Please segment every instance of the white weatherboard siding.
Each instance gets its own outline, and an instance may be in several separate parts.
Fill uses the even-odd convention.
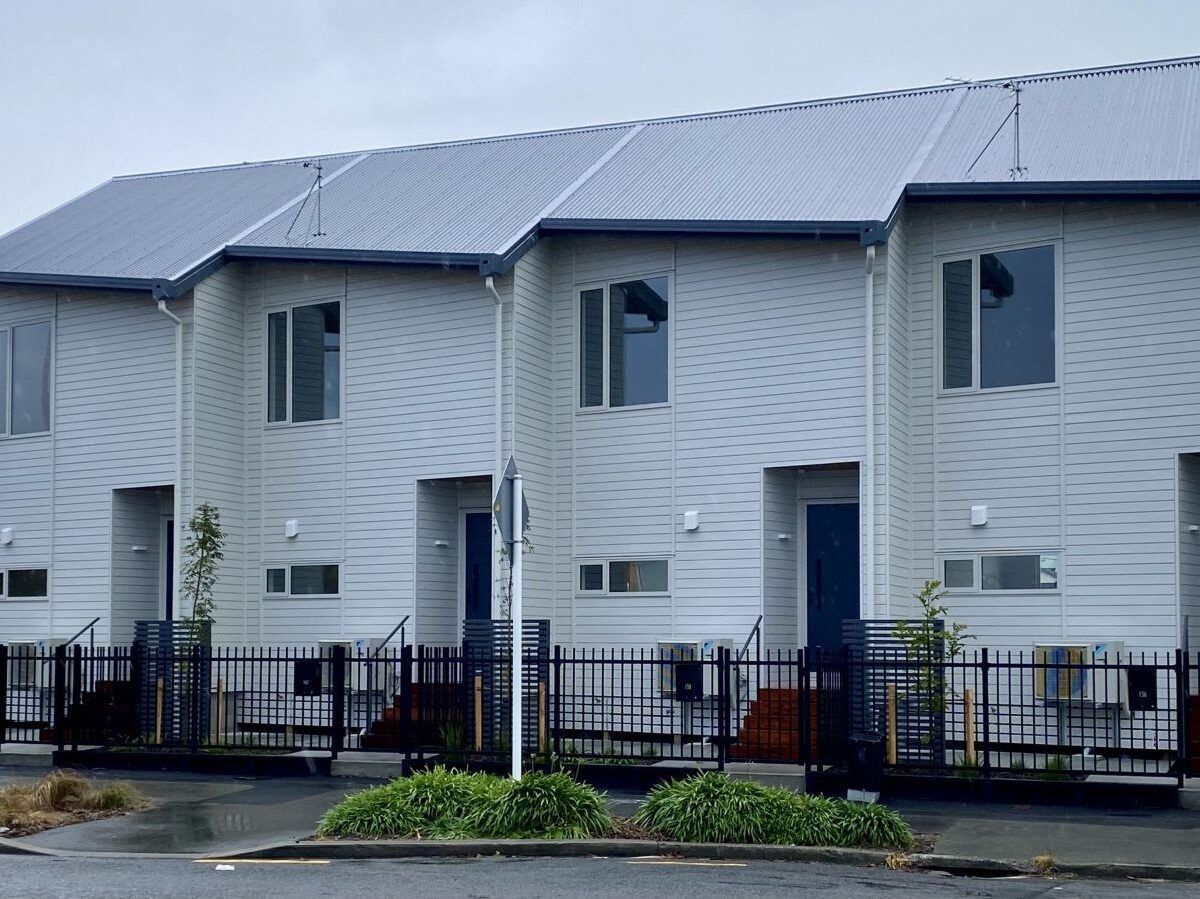
[[[1200,652],[1200,531],[1193,533],[1189,531],[1190,527],[1200,527],[1200,455],[1189,453],[1179,456],[1179,563],[1180,612],[1185,629],[1183,633],[1189,652]]]
[[[422,481],[417,484],[415,548],[417,593],[412,627],[406,630],[414,636],[414,641],[430,645],[450,645],[458,640],[461,620],[459,594],[460,539],[458,491],[452,483],[437,481]]]
[[[572,595],[575,644],[648,645],[659,639],[721,638],[744,639],[763,607],[763,468],[858,460],[863,456],[864,250],[852,244],[813,244],[787,241],[683,240],[676,242],[631,239],[579,238],[556,241],[554,278],[558,503],[572,512],[557,519],[570,528],[569,565],[559,564],[559,590]],[[660,274],[671,275],[672,402],[667,406],[578,413],[575,387],[577,287]],[[582,558],[672,558],[671,597],[591,596],[576,592],[577,564]],[[702,513],[699,531],[683,532],[681,515],[690,509]]]
[[[951,595],[950,608],[987,644],[1028,650],[1035,641],[1123,639],[1130,648],[1163,648],[1176,645],[1179,609],[1176,597],[1176,455],[1200,445],[1200,413],[1194,399],[1200,389],[1200,361],[1192,345],[1200,323],[1200,218],[1193,204],[1014,203],[911,207],[908,225],[911,290],[913,489],[913,586],[934,573],[942,555],[966,552],[1060,550],[1060,591]],[[937,255],[1062,240],[1062,360],[1057,387],[938,397],[934,321]],[[988,504],[990,524],[980,529],[969,526],[969,506]]]
[[[880,447],[877,465],[882,465],[884,486],[877,499],[876,531],[885,541],[877,564],[883,569],[876,581],[884,585],[879,592],[874,614],[881,617],[899,617],[908,613],[912,604],[912,562],[913,554],[912,513],[913,506],[911,416],[912,405],[909,276],[909,224],[903,215],[893,228],[888,242],[885,259],[884,360],[883,383],[876,396],[884,417],[883,426],[876,431]]]
[[[798,645],[800,600],[798,570],[799,558],[798,548],[800,536],[798,513],[797,474],[794,470],[768,469],[763,472],[762,498],[763,508],[762,562],[763,568],[763,646],[767,649],[793,649]]]

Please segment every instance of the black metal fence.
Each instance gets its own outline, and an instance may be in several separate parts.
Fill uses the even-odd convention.
[[[1190,688],[1200,674],[1200,654],[1173,652],[1089,654],[1068,649],[1015,652],[978,650],[948,660],[915,658],[893,649],[819,652],[769,650],[737,659],[723,646],[700,658],[667,658],[657,649],[558,648],[525,656],[525,754],[531,759],[643,765],[674,761],[724,768],[731,762],[771,762],[801,766],[807,772],[844,768],[852,739],[879,741],[886,765],[896,771],[973,777],[1026,776],[1066,779],[1108,774],[1182,778],[1199,725],[1189,722]],[[385,648],[148,646],[0,647],[0,693],[5,701],[1,742],[164,749],[191,752],[383,751],[415,759],[435,757],[505,760],[511,744],[511,657],[498,648],[485,660],[459,646]]]

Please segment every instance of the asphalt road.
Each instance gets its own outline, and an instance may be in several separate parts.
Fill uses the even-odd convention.
[[[229,862],[233,870],[217,870],[218,861],[175,859],[1,856],[0,861],[0,895],[16,897],[178,897],[322,897],[450,897],[456,899],[483,897],[655,897],[780,897],[817,896],[823,899],[861,899],[872,896],[995,899],[1132,897],[1138,899],[1196,896],[1196,884],[1070,881],[1034,878],[975,880],[839,866],[765,862],[727,863],[659,859],[500,859],[401,861],[346,861],[323,864]]]

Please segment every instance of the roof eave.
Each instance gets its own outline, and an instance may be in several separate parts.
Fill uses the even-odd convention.
[[[630,219],[580,218],[551,218],[541,221],[541,230],[545,232],[592,232],[672,235],[753,236],[781,236],[808,237],[816,239],[858,240],[864,245],[885,241],[891,224],[881,220],[794,221]]]
[[[932,199],[975,199],[984,198],[1025,199],[1049,199],[1162,198],[1200,198],[1200,180],[1094,180],[1090,181],[992,182],[938,182],[910,183],[905,190],[906,197],[913,200]]]
[[[102,276],[75,274],[11,272],[0,272],[0,285],[15,285],[57,287],[72,287],[88,289],[119,291],[153,291],[164,283],[155,279],[109,276]]]
[[[225,248],[224,255],[226,259],[297,261],[343,263],[402,265],[459,270],[473,270],[485,275],[498,264],[500,257],[489,253],[457,253],[400,251],[342,248],[231,245]]]

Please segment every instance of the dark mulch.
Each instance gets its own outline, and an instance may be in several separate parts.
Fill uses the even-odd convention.
[[[87,810],[59,811],[47,813],[37,813],[24,820],[12,822],[9,827],[0,827],[0,838],[18,838],[61,827],[119,816],[126,814],[131,810],[115,809],[113,810]]]

